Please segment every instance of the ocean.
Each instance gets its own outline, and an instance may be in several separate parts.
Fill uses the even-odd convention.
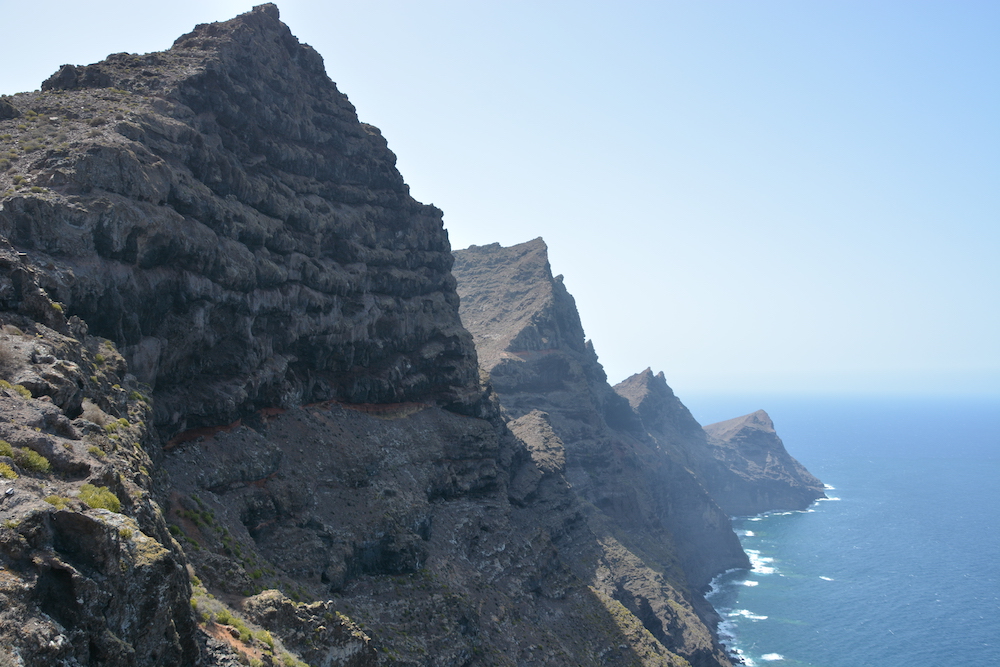
[[[826,499],[801,512],[782,512],[734,519],[734,526],[753,564],[752,571],[733,571],[717,578],[709,599],[725,620],[719,628],[724,643],[748,665],[811,667],[919,667],[1000,665],[1000,399],[858,398],[795,399],[778,397],[754,407],[739,399],[698,400],[691,409],[703,424],[746,413],[761,407],[768,411],[789,452],[829,486]]]

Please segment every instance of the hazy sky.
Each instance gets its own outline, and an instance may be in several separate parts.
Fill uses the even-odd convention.
[[[612,383],[651,365],[680,393],[787,391],[1000,392],[1000,3],[948,0],[599,2],[355,2],[293,0],[277,3],[293,33],[324,56],[329,75],[356,105],[360,118],[381,128],[416,199],[442,207],[453,247],[546,238],[554,272],[563,274]],[[113,52],[161,51],[198,23],[229,19],[254,3],[179,0],[169,3],[55,0],[41,4],[0,0],[5,35],[0,42],[0,93],[34,89],[63,63],[89,64]]]

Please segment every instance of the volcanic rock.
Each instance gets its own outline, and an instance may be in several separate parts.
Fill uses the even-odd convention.
[[[325,73],[322,57],[292,36],[273,5],[263,5],[228,22],[199,26],[165,52],[144,55],[118,54],[86,68],[67,65],[43,84],[43,91],[6,98],[4,116],[23,114],[29,122],[4,124],[7,148],[17,158],[12,170],[0,172],[0,233],[46,271],[41,285],[66,314],[86,321],[92,333],[115,340],[139,380],[153,387],[157,424],[170,431],[227,423],[260,407],[332,399],[359,402],[429,401],[471,411],[479,396],[474,348],[458,317],[449,245],[439,210],[412,200],[378,129],[358,121],[354,108]]]

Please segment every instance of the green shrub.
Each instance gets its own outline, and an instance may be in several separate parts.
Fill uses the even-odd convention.
[[[71,499],[56,495],[49,495],[44,500],[49,503],[53,505],[57,509],[65,509],[68,505]]]
[[[27,399],[32,397],[31,392],[27,388],[20,384],[13,385],[9,382],[5,380],[0,380],[0,388],[7,389],[11,389],[15,391],[23,397]]]
[[[50,463],[47,458],[28,448],[22,447],[13,450],[12,457],[17,465],[23,468],[34,472],[45,473],[49,472],[51,468]]]
[[[102,459],[106,457],[106,453],[99,447],[95,446],[88,447],[88,452],[94,456]]]
[[[13,458],[13,449],[9,442],[5,440],[0,439],[0,456],[5,456]]]
[[[19,476],[8,464],[0,462],[0,477],[12,480],[17,479]]]
[[[259,630],[254,633],[254,638],[270,647],[272,651],[274,648],[274,641],[273,637],[269,631],[265,630]]]
[[[84,484],[81,488],[79,494],[80,499],[92,508],[100,508],[109,510],[113,512],[119,512],[121,507],[121,503],[117,496],[105,487],[99,487],[89,484]]]

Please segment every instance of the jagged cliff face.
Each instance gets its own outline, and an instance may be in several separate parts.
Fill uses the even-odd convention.
[[[560,457],[563,476],[571,485],[573,498],[591,508],[588,521],[596,535],[613,535],[634,558],[626,569],[611,568],[603,582],[606,592],[632,611],[665,646],[694,662],[725,659],[702,646],[695,650],[678,636],[685,623],[669,615],[671,604],[704,611],[696,591],[721,571],[748,564],[726,516],[706,492],[683,457],[659,448],[625,400],[611,389],[591,345],[585,339],[576,306],[560,278],[551,276],[545,244],[538,239],[512,247],[482,246],[456,252],[455,273],[462,302],[462,320],[473,334],[483,367],[512,422],[511,428],[530,444],[532,429],[539,444],[530,445],[534,457]],[[659,583],[636,584],[642,573],[667,568]]]
[[[255,408],[329,399],[360,402],[420,400],[458,406],[473,404],[478,395],[474,350],[458,319],[449,246],[439,210],[414,202],[394,165],[395,159],[377,129],[359,122],[351,104],[327,77],[321,56],[295,39],[269,4],[231,21],[198,27],[165,52],[141,56],[119,54],[87,67],[65,66],[42,85],[43,92],[10,97],[0,141],[5,168],[0,175],[0,232],[44,269],[42,283],[50,297],[121,348],[134,375],[154,388],[157,425],[174,430],[230,422]]]
[[[20,253],[0,242],[0,438],[0,663],[15,665],[191,665],[199,658],[189,600],[191,592],[183,554],[171,538],[153,495],[152,462],[147,452],[158,449],[158,437],[150,422],[152,411],[125,362],[110,342],[88,335],[86,325],[75,318],[67,321],[39,286],[40,272]]]
[[[615,385],[615,391],[627,400],[640,418],[644,427],[660,446],[670,450],[695,472],[714,500],[729,516],[748,516],[776,510],[801,510],[825,495],[823,485],[787,452],[768,415],[762,411],[702,428],[669,387],[662,372],[654,376],[650,368]]]
[[[825,497],[824,485],[787,452],[766,412],[760,410],[754,413],[704,427],[712,456],[719,465],[705,475],[714,495],[730,514],[743,516],[778,510],[802,510],[816,500]]]

